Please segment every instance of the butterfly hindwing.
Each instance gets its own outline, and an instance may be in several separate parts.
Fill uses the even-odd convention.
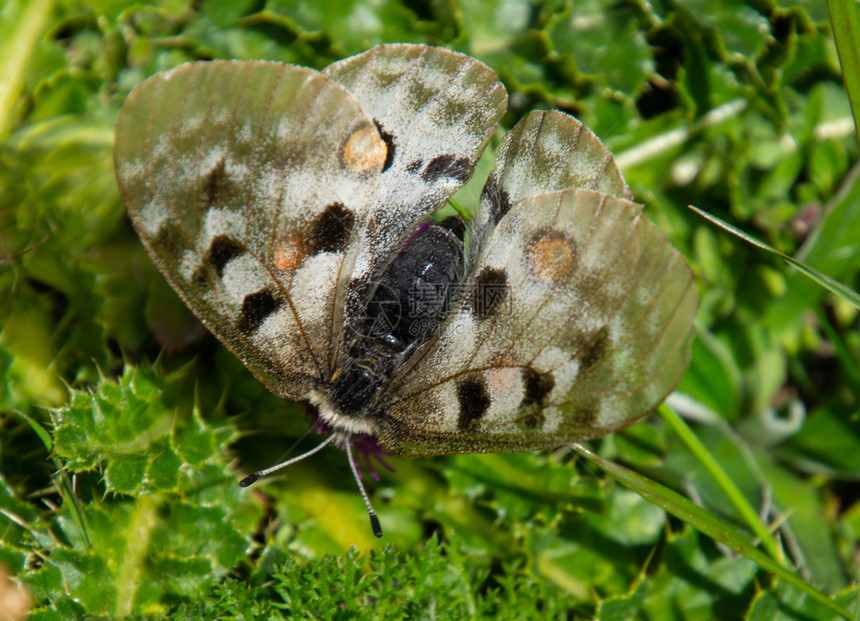
[[[344,89],[313,70],[278,63],[214,61],[187,64],[153,77],[138,86],[128,98],[118,120],[115,154],[118,182],[134,226],[161,271],[196,315],[276,394],[292,398],[304,398],[313,379],[327,375],[331,366],[332,343],[339,338],[341,301],[356,252],[358,234],[366,223],[387,151],[373,122]]]
[[[557,111],[532,111],[506,134],[499,148],[495,167],[484,186],[480,201],[480,208],[470,224],[469,263],[474,262],[491,230],[504,216],[512,206],[523,200],[546,193],[571,188],[589,189],[629,200],[632,195],[612,155],[594,134],[574,117]]]
[[[688,363],[697,296],[691,273],[684,259],[633,202],[588,190],[568,190],[532,197],[513,207],[493,232],[482,253],[459,307],[453,310],[437,339],[413,358],[392,385],[379,440],[388,450],[406,455],[525,450],[552,447],[603,435],[648,414],[678,383]]]
[[[524,118],[506,135],[497,155],[496,167],[491,174],[489,184],[495,187],[512,205],[533,196],[569,188],[588,189],[630,200],[632,195],[612,155],[590,129],[573,117],[558,111],[533,111]],[[505,213],[499,213],[495,216],[500,219]]]

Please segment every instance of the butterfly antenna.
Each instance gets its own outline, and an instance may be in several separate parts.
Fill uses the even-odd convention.
[[[351,443],[347,439],[347,452],[349,464],[355,480],[365,504],[370,520],[372,529],[374,534],[377,538],[381,538],[383,534],[378,517],[371,504],[367,493],[362,482],[355,462],[353,458],[352,447]]]
[[[247,487],[261,478],[306,458],[318,452],[335,440],[336,435],[331,435],[317,446],[298,456],[263,470],[258,471],[248,476],[240,481],[240,487]]]

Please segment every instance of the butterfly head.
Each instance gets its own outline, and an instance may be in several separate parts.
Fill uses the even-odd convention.
[[[364,434],[373,435],[375,430],[372,418],[364,411],[355,411],[348,413],[343,410],[335,403],[332,393],[328,390],[312,390],[309,399],[310,403],[317,408],[320,421],[326,425],[334,435],[339,435],[344,439],[353,434]],[[338,444],[344,445],[343,441]]]

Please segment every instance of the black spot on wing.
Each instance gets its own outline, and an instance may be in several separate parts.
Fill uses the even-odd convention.
[[[211,240],[205,261],[215,269],[219,277],[223,276],[223,272],[224,268],[228,262],[246,252],[246,247],[242,244],[233,240],[226,235],[218,235]]]
[[[408,83],[407,92],[407,101],[416,114],[423,108],[432,102],[438,100],[440,93],[439,89],[431,87],[422,79],[413,79]]]
[[[462,430],[473,429],[486,413],[491,403],[484,379],[477,377],[467,379],[460,382],[457,387],[457,394],[459,406],[458,428]]]
[[[188,245],[188,242],[179,226],[166,221],[157,231],[154,238],[154,243],[163,251],[171,254],[179,258]]]
[[[424,162],[420,159],[416,159],[409,163],[406,167],[407,172],[415,173],[422,168]]]
[[[266,288],[255,293],[246,295],[243,301],[239,321],[237,327],[239,331],[247,335],[253,334],[271,314],[278,310],[282,303],[282,301],[275,298],[270,289]]]
[[[432,159],[427,165],[421,175],[422,179],[428,183],[434,183],[443,177],[452,178],[460,182],[464,182],[468,180],[472,172],[472,166],[468,157],[463,157],[457,158],[452,154],[443,154]]]
[[[484,267],[477,276],[471,295],[471,312],[478,319],[484,319],[497,312],[508,296],[509,288],[506,272],[502,269],[489,267]]]
[[[429,162],[422,174],[422,180],[429,182],[433,182],[443,175],[446,170],[453,162],[456,157],[452,154],[444,154],[436,157]]]
[[[472,102],[453,98],[443,101],[443,111],[442,116],[446,119],[450,119],[458,121],[467,117],[472,109]]]
[[[570,420],[577,426],[586,427],[594,427],[597,420],[599,412],[599,408],[596,404],[586,403],[576,408],[573,412]]]
[[[374,123],[387,149],[386,154],[386,158],[381,172],[387,171],[393,163],[395,155],[396,145],[393,134],[385,130],[378,120],[374,119]]]
[[[594,335],[580,357],[581,365],[580,374],[588,370],[603,358],[609,346],[610,339],[608,326],[602,326]]]
[[[382,69],[378,69],[371,72],[370,75],[373,81],[380,90],[385,90],[401,79],[404,75],[402,71],[397,71],[387,72]]]
[[[508,192],[499,186],[498,179],[492,174],[487,181],[482,191],[482,198],[489,201],[492,220],[496,225],[507,214],[511,207],[511,200]]]
[[[337,202],[329,205],[316,217],[311,226],[309,238],[312,254],[323,252],[337,252],[342,250],[349,240],[355,224],[355,214],[341,203]]]
[[[522,402],[521,407],[526,407],[537,404],[542,404],[547,396],[555,386],[555,380],[551,373],[540,374],[533,369],[528,368],[524,371],[523,380],[525,393]]]
[[[446,175],[464,183],[470,179],[473,170],[473,166],[469,158],[464,156],[456,160],[449,168]]]
[[[238,195],[238,188],[234,182],[230,179],[226,171],[225,162],[225,158],[222,157],[219,161],[208,173],[203,176],[202,198],[203,202],[202,208],[206,209],[216,206],[223,206],[232,204]]]
[[[545,413],[542,411],[537,411],[521,419],[520,422],[521,426],[529,430],[533,430],[543,425],[545,421],[546,417]]]

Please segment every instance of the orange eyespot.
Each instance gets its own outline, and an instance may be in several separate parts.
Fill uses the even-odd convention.
[[[364,173],[376,169],[382,169],[387,155],[387,147],[373,127],[365,127],[355,132],[348,140],[344,149],[343,159],[345,164],[353,173]]]
[[[274,254],[274,264],[277,269],[283,272],[294,272],[301,264],[308,255],[308,248],[306,243],[300,238],[296,236],[290,236],[279,245]]]
[[[497,354],[491,361],[490,366],[492,367],[487,373],[486,377],[491,393],[502,393],[506,392],[512,388],[518,380],[521,371],[515,361],[508,354]]]
[[[569,237],[558,231],[546,231],[539,235],[533,243],[529,252],[530,268],[541,279],[552,282],[558,282],[563,281],[569,277],[574,268],[575,262],[575,244]]]

